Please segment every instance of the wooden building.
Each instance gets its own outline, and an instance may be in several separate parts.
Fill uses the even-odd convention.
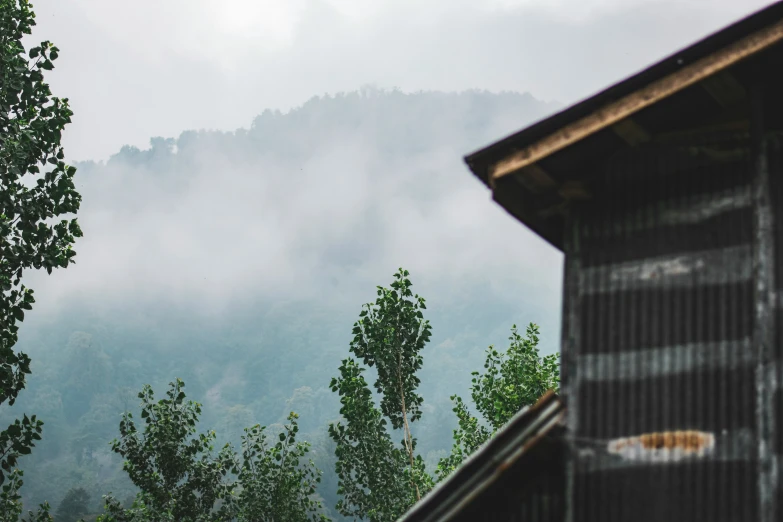
[[[407,516],[406,521],[487,520],[590,522],[762,522],[783,521],[783,338],[783,2],[778,2],[586,100],[465,158],[470,169],[491,189],[494,201],[565,254],[562,342],[562,400],[565,406],[565,429],[542,437],[563,450],[521,468],[499,464],[494,455],[519,449],[519,439],[503,434],[450,480],[441,485]],[[547,470],[562,469],[562,478],[547,495],[561,498],[562,510],[529,510],[539,476],[549,476]],[[458,487],[480,468],[479,461],[498,471],[492,484],[470,497]],[[530,455],[548,453],[540,441],[523,449]],[[460,506],[450,511],[437,510],[450,502]],[[520,427],[512,423],[507,429],[514,434]]]

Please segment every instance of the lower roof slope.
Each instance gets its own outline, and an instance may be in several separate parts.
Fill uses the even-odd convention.
[[[444,482],[439,485],[410,510],[400,522],[452,522],[505,519],[503,509],[518,511],[525,498],[543,494],[551,498],[562,497],[562,489],[558,480],[563,470],[561,441],[560,436],[563,429],[564,405],[554,393],[548,392],[534,405],[521,411],[483,447],[475,453]],[[504,488],[510,483],[515,491],[507,493]],[[549,484],[546,491],[541,491],[541,485]]]

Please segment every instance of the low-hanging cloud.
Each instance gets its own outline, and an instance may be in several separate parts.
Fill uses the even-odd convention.
[[[491,202],[487,189],[471,175],[461,160],[465,152],[513,130],[513,123],[535,120],[553,109],[529,96],[472,92],[460,94],[424,93],[413,95],[369,89],[351,95],[317,99],[288,114],[264,113],[247,131],[184,133],[176,140],[156,139],[147,151],[127,148],[105,164],[82,165],[77,177],[84,200],[79,219],[86,236],[77,243],[77,264],[53,277],[35,273],[29,279],[50,313],[77,302],[113,304],[136,301],[176,304],[212,315],[259,296],[269,300],[298,299],[326,303],[363,302],[377,284],[387,284],[398,265],[412,270],[418,291],[447,296],[476,284],[493,284],[498,295],[520,292],[549,294],[542,301],[556,303],[558,299],[560,255]]]

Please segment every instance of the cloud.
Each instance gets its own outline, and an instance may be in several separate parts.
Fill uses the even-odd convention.
[[[266,113],[249,129],[228,133],[184,133],[175,141],[156,140],[148,151],[125,150],[104,165],[82,166],[76,178],[84,200],[79,219],[86,236],[77,242],[77,264],[50,276],[37,272],[28,279],[39,295],[39,315],[48,315],[82,302],[96,309],[132,302],[174,305],[209,315],[220,314],[254,300],[297,300],[354,306],[372,297],[376,284],[388,284],[399,265],[411,270],[418,291],[444,299],[460,296],[477,284],[494,285],[493,296],[521,302],[534,297],[556,309],[560,280],[560,255],[491,202],[489,192],[466,169],[461,158],[470,149],[513,129],[512,122],[535,120],[550,108],[526,96],[482,93],[412,95],[367,90],[362,94],[317,99],[286,115]]]
[[[75,111],[74,123],[65,133],[70,159],[105,159],[125,144],[145,146],[150,136],[176,136],[184,129],[234,129],[248,125],[253,116],[268,108],[291,109],[314,95],[351,91],[367,83],[414,92],[423,89],[455,91],[473,88],[530,92],[540,99],[571,103],[768,3],[764,0],[634,0],[496,0],[481,2],[462,0],[293,0],[282,2],[267,0],[144,0],[128,3],[99,0],[36,0],[39,24],[34,39],[53,39],[63,51],[51,79],[56,94],[70,97]]]

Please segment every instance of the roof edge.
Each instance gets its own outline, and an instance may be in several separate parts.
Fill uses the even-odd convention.
[[[574,143],[644,108],[783,40],[783,1],[778,1],[724,28],[669,56],[612,86],[526,128],[464,157],[465,162],[472,172],[491,188],[494,177],[488,163],[501,162],[504,149],[517,146],[518,150],[512,159],[500,167],[501,176],[516,171]],[[647,101],[644,95],[658,95],[651,101]],[[627,100],[637,93],[639,99]]]
[[[564,407],[558,396],[550,390],[533,405],[517,413],[505,427],[473,454],[445,481],[439,484],[401,518],[400,522],[410,521],[445,522],[487,488],[520,457],[530,451],[533,446],[561,423],[564,415]],[[511,435],[515,428],[521,429],[522,433]],[[448,489],[456,483],[457,487],[453,491]],[[483,465],[481,460],[488,460]]]
[[[517,171],[626,118],[639,111],[681,91],[729,67],[778,43],[783,41],[783,19],[734,43],[721,49],[622,98],[606,105],[515,153],[495,163],[488,174],[490,185],[497,179]]]

